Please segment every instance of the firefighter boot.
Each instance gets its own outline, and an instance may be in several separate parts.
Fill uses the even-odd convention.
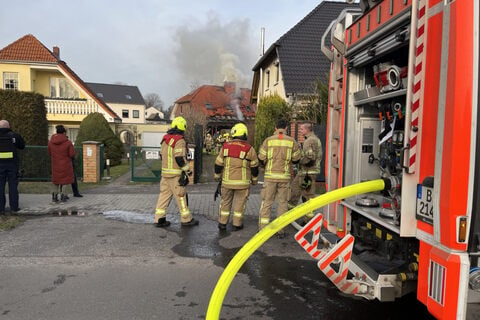
[[[235,231],[239,231],[243,229],[244,228],[243,224],[238,226],[233,225],[233,229],[231,230]]]
[[[220,223],[219,221],[218,225],[218,229],[221,231],[225,231],[227,227],[226,224]]]
[[[161,218],[160,218],[155,226],[159,228],[162,228],[170,226],[171,223],[168,221],[167,221],[165,217]]]
[[[182,223],[180,224],[183,226],[195,226],[199,225],[199,221],[193,218],[188,222]]]

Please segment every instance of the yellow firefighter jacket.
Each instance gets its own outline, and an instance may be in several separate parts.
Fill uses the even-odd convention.
[[[286,182],[291,180],[291,164],[300,160],[301,156],[301,150],[297,142],[291,137],[287,135],[285,129],[277,129],[272,136],[269,137],[265,140],[260,148],[258,158],[265,163],[265,171],[264,180],[274,182]]]
[[[227,188],[234,189],[244,189],[249,188],[250,182],[251,180],[256,182],[258,178],[258,159],[255,149],[245,141],[238,139],[233,139],[233,141],[225,142],[221,150],[216,159],[215,163],[216,167],[224,167],[221,173],[216,171],[215,175],[217,180],[221,174],[222,180],[222,185]]]
[[[162,176],[169,177],[180,176],[183,171],[187,171],[190,169],[188,160],[186,158],[187,149],[186,148],[186,143],[182,135],[178,134],[166,134],[162,140],[161,146],[162,168]],[[183,165],[184,166],[180,167],[175,158],[179,157],[183,159]]]
[[[322,157],[322,147],[320,139],[312,132],[306,136],[305,135],[305,140],[303,144],[303,154],[302,158],[300,162],[300,167],[299,174],[309,175],[310,174],[320,174],[320,164]]]

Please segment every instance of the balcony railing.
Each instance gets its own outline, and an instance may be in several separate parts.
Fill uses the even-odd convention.
[[[94,112],[98,112],[99,106],[96,102],[92,100],[80,99],[57,99],[45,98],[45,103],[47,110],[47,114],[62,114],[83,115],[87,115]]]

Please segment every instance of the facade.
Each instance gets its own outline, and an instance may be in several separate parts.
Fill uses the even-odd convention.
[[[340,2],[323,1],[303,19],[270,46],[260,58],[253,68],[254,76],[252,84],[251,104],[258,104],[262,97],[276,94],[283,98],[289,103],[301,102],[303,98],[315,93],[315,83],[319,80],[327,84],[330,65],[330,61],[322,54],[321,47],[322,36],[334,17],[336,17],[346,8],[359,6]]]
[[[235,82],[225,82],[223,86],[207,85],[201,86],[190,93],[182,97],[175,102],[172,112],[172,117],[181,116],[185,117],[189,123],[199,124],[203,126],[205,133],[208,132],[214,136],[222,130],[229,130],[233,125],[239,121],[243,121],[247,126],[249,130],[249,140],[254,138],[254,120],[256,108],[250,102],[250,89],[244,88],[237,89]]]
[[[121,117],[122,123],[129,124],[134,124],[145,123],[145,102],[137,86],[111,84],[92,83],[86,83],[97,96],[98,98],[102,100],[117,114]]]
[[[112,127],[122,122],[121,118],[85,84],[83,80],[60,58],[60,49],[56,47],[51,51],[32,35],[28,34],[0,50],[0,81],[2,89],[32,92],[42,94],[45,98],[45,103],[47,110],[47,118],[49,122],[49,134],[53,134],[56,124],[62,124],[66,127],[69,138],[75,141],[81,121],[89,114],[95,112],[101,113]]]
[[[163,121],[165,116],[163,112],[154,107],[149,107],[145,109],[145,117],[146,121]]]

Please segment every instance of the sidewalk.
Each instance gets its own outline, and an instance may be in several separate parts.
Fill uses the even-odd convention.
[[[66,213],[70,212],[88,215],[98,213],[117,210],[142,213],[151,213],[153,217],[158,196],[159,187],[157,183],[156,185],[146,185],[143,191],[136,186],[131,188],[108,186],[111,188],[118,189],[118,193],[112,193],[112,190],[106,190],[102,192],[102,187],[82,192],[84,198],[77,198],[70,195],[70,199],[66,203],[52,204],[50,194],[20,194],[20,210],[17,214],[34,215]],[[192,213],[206,216],[217,217],[220,203],[220,197],[214,202],[214,194],[217,184],[215,183],[206,183],[202,184],[194,184],[187,187],[189,203],[189,207]],[[251,193],[248,200],[245,215],[252,216],[258,216],[260,204],[259,186],[251,187]],[[178,210],[173,197],[166,214],[178,214]],[[128,192],[130,190],[135,193]]]

